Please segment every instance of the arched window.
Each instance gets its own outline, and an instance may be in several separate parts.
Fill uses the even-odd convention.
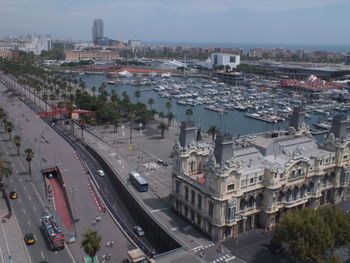
[[[309,182],[308,187],[308,192],[312,192],[313,191],[314,183],[313,182]]]
[[[291,189],[288,189],[286,195],[286,201],[289,202],[291,198]]]
[[[241,199],[240,202],[240,210],[244,210],[246,205],[246,203],[245,199]]]
[[[299,189],[296,185],[293,190],[293,198],[294,200],[298,199],[299,195]]]
[[[300,194],[302,198],[303,197],[306,195],[306,185],[304,185],[306,184],[302,185]]]
[[[249,199],[248,203],[248,207],[250,208],[255,206],[255,199],[252,195]]]
[[[285,195],[283,191],[280,191],[278,197],[278,201],[281,202],[285,199],[284,198]]]

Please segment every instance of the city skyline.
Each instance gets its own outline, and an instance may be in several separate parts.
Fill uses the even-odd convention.
[[[95,18],[103,18],[105,35],[113,39],[123,40],[130,39],[140,39],[144,41],[187,42],[252,43],[277,43],[314,44],[350,44],[350,36],[345,33],[350,20],[346,10],[350,9],[350,4],[345,0],[317,0],[285,2],[282,6],[278,0],[267,0],[263,2],[256,0],[243,1],[235,0],[221,0],[217,1],[209,0],[180,0],[175,3],[171,1],[149,0],[135,0],[129,1],[113,0],[74,2],[52,0],[48,1],[38,0],[27,1],[19,0],[4,0],[0,13],[0,36],[24,34],[30,32],[37,34],[50,34],[55,39],[72,39],[78,41],[91,41],[91,26]]]

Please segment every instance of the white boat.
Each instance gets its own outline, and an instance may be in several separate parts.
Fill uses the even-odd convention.
[[[170,78],[171,76],[171,74],[169,73],[163,73],[162,72],[161,77],[166,78]]]
[[[117,74],[121,77],[131,77],[134,75],[128,71],[122,71]]]

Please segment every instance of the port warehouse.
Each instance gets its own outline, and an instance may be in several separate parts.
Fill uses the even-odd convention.
[[[128,190],[128,188],[116,174],[114,171],[100,155],[92,148],[88,145],[85,145],[85,147],[90,154],[100,163],[107,174],[114,175],[110,178],[113,178],[112,182],[115,189],[119,194],[122,200],[129,209],[129,211],[133,216],[133,217],[138,219],[142,228],[143,228],[154,244],[156,244],[160,255],[156,255],[155,258],[159,258],[166,254],[170,253],[172,251],[177,251],[184,248],[183,244],[178,240],[169,232],[163,227],[156,222],[153,216],[143,205],[132,192]],[[152,253],[145,248],[144,248],[142,243],[136,238],[134,241],[149,257]],[[127,231],[129,235],[130,232],[133,237],[133,231]],[[125,225],[121,227],[127,227]]]
[[[295,79],[304,79],[311,75],[315,75],[319,78],[326,80],[330,80],[337,79],[350,74],[350,66],[343,65],[331,66],[327,66],[301,65],[285,64],[269,62],[265,62],[257,64],[252,64],[259,68],[273,72],[278,74],[282,74],[290,78]]]

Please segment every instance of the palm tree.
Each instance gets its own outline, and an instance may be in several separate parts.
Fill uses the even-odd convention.
[[[193,113],[192,108],[191,110],[190,108],[186,110],[186,114],[188,117],[188,122],[190,120],[190,116],[194,114]]]
[[[29,169],[29,173],[31,176],[31,162],[34,157],[34,152],[31,148],[27,148],[26,150],[25,148],[25,152],[24,150],[26,160],[28,163]]]
[[[161,111],[158,115],[161,120],[161,123],[163,123],[163,119],[165,116],[166,115],[162,112]]]
[[[167,129],[168,131],[168,126],[162,122],[161,122],[157,128],[159,129],[161,133],[161,137],[162,139],[164,138],[164,134]]]
[[[22,140],[22,139],[19,135],[15,135],[13,139],[13,141],[15,145],[17,147],[18,157],[20,154],[20,150],[19,152],[21,144]]]
[[[135,118],[136,117],[134,112],[132,111],[130,111],[128,115],[128,119],[130,120],[130,144],[132,144],[132,136],[133,122]]]
[[[170,112],[171,107],[172,109],[172,105],[171,101],[167,101],[165,104],[166,109],[168,110],[168,115]]]
[[[93,94],[93,96],[95,96],[96,90],[97,90],[95,86],[93,86],[91,90],[92,90]]]
[[[0,152],[0,188],[2,188],[3,184],[3,178],[6,177],[10,177],[8,176],[12,175],[12,169],[9,161],[7,161],[4,157],[4,153],[2,152]]]
[[[0,111],[0,115],[1,125],[5,124],[5,120],[7,120],[7,115],[5,111],[1,108]]]
[[[148,101],[149,106],[150,104],[151,112],[153,109],[153,105],[155,104],[155,100],[152,98],[151,97]]]
[[[134,94],[136,98],[138,104],[139,100],[140,96],[141,98],[141,92],[142,91],[138,90],[134,92],[136,93]]]
[[[218,130],[217,126],[213,125],[211,126],[210,126],[207,132],[212,138],[213,142],[215,139],[216,135],[218,131]]]
[[[101,248],[101,243],[102,237],[98,235],[97,231],[95,230],[89,230],[83,234],[83,238],[81,242],[81,246],[84,250],[84,251],[91,259],[91,263],[95,262],[94,259],[97,253]]]
[[[171,123],[175,116],[172,112],[170,112],[167,114],[168,122],[168,126],[171,126]]]
[[[9,134],[10,138],[10,142],[12,140],[11,135],[13,131],[15,128],[14,124],[10,121],[7,121],[5,124],[5,129]]]

